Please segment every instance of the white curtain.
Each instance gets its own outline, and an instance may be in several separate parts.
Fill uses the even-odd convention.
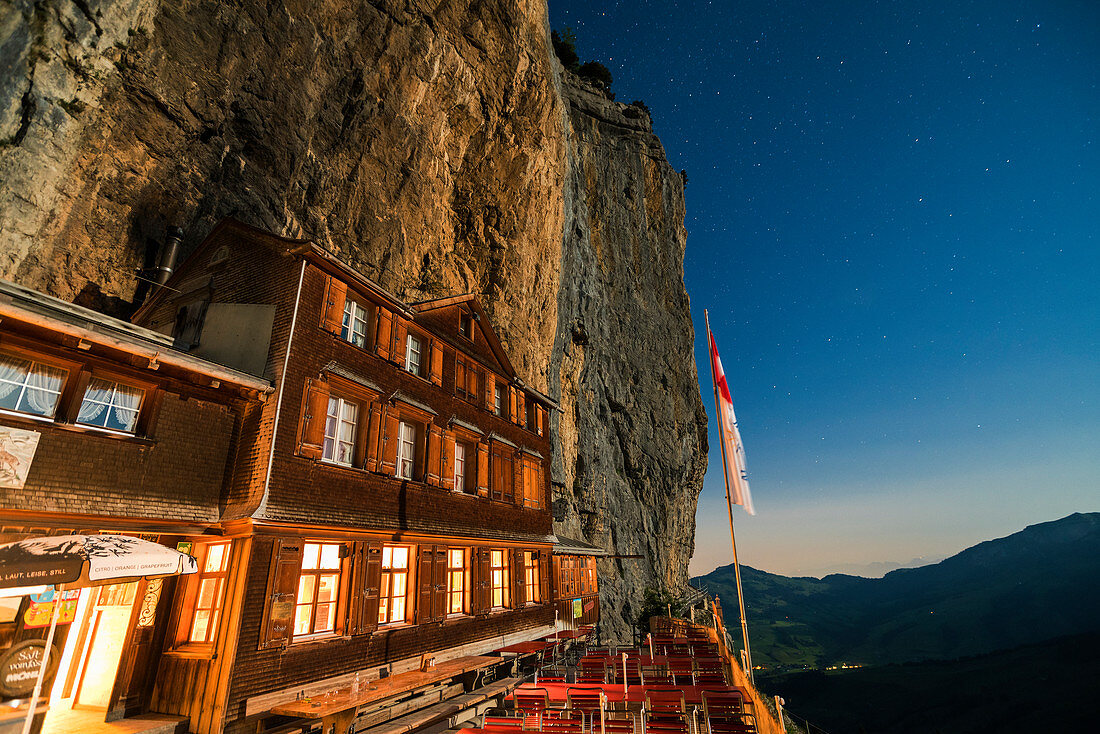
[[[52,417],[60,394],[61,386],[67,373],[65,370],[41,364],[35,364],[28,378],[25,400],[31,412],[38,414]]]
[[[115,418],[121,425],[121,430],[129,432],[133,431],[136,424],[139,409],[144,390],[120,384],[117,384],[114,398]]]
[[[0,354],[0,400],[8,396],[15,390],[21,386],[31,365],[29,361],[19,359]]]
[[[115,383],[101,378],[96,378],[91,380],[85,392],[78,416],[78,422],[95,425],[103,425],[105,420],[97,420],[110,404],[112,394],[115,388]]]

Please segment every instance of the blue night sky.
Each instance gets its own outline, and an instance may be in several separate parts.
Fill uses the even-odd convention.
[[[703,316],[708,307],[739,418],[757,516],[734,510],[741,562],[791,576],[854,564],[948,556],[968,546],[1077,511],[1100,511],[1100,208],[1100,3],[987,0],[941,4],[922,2],[550,2],[551,26],[576,30],[579,57],[608,65],[618,101],[645,100],[673,168],[688,171],[686,283],[691,297],[703,398],[711,418],[711,458],[700,503],[693,574],[731,561]]]

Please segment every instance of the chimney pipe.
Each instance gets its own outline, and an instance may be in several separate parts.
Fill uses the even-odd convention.
[[[163,286],[170,278],[175,268],[180,248],[183,231],[179,226],[169,226],[164,244],[161,250],[155,276],[155,280],[158,286]]]

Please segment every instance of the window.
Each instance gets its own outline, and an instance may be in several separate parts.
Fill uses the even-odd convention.
[[[459,313],[459,334],[468,339],[473,339],[472,316],[469,312],[463,311]]]
[[[509,574],[507,552],[500,550],[492,550],[490,562],[491,571],[492,603],[493,608],[501,608],[509,606],[510,599]]]
[[[349,466],[353,464],[358,405],[338,397],[329,397],[322,453],[322,460],[338,464]]]
[[[349,299],[345,303],[342,322],[341,337],[345,340],[361,348],[365,348],[367,339],[368,315],[367,310],[354,301]]]
[[[534,402],[528,398],[525,403],[525,423],[527,430],[534,432],[537,430],[536,421],[536,408]]]
[[[478,398],[479,372],[475,365],[469,360],[460,356],[456,356],[456,366],[455,389],[456,395],[475,402]]]
[[[381,580],[378,613],[378,622],[382,624],[394,622],[404,622],[406,618],[409,560],[410,548],[401,546],[384,546],[382,551]]]
[[[134,433],[144,390],[103,378],[93,378],[85,391],[77,419],[77,423],[121,432]]]
[[[407,338],[406,359],[406,369],[410,372],[417,375],[421,375],[422,355],[422,344],[420,338],[412,334],[408,334]]]
[[[0,408],[50,418],[54,416],[64,381],[67,374],[66,370],[8,355],[0,355]]]
[[[524,454],[520,459],[521,465],[522,488],[517,488],[517,495],[522,492],[522,506],[539,509],[542,505],[543,489],[541,479],[540,464],[537,458]],[[517,505],[519,501],[517,496]]]
[[[213,641],[216,631],[224,595],[229,556],[230,542],[208,544],[204,546],[205,557],[198,578],[198,590],[193,611],[189,634],[187,640],[192,643],[209,643]]]
[[[524,566],[525,600],[529,603],[540,603],[539,595],[540,584],[538,558],[531,552],[523,552]]]
[[[498,416],[505,417],[504,404],[504,386],[498,383],[494,386],[494,394],[493,398],[494,402],[494,413]]]
[[[448,549],[447,585],[447,614],[463,614],[466,610],[466,585],[467,572],[465,559],[466,555],[464,549]]]
[[[509,502],[514,502],[514,454],[513,450],[499,443],[494,442],[491,451],[491,491],[490,495],[492,499]]]
[[[334,632],[340,575],[340,544],[307,543],[303,545],[302,567],[298,588],[295,613],[294,636]]]
[[[455,448],[454,471],[454,490],[460,492],[466,491],[466,479],[467,473],[466,464],[467,448],[464,444],[456,442]]]
[[[401,421],[398,427],[398,440],[396,458],[396,478],[409,480],[413,479],[416,456],[416,430],[413,424]]]

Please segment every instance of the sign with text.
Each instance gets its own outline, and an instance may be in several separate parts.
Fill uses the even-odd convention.
[[[39,442],[40,432],[0,426],[0,487],[12,489],[23,489]]]

